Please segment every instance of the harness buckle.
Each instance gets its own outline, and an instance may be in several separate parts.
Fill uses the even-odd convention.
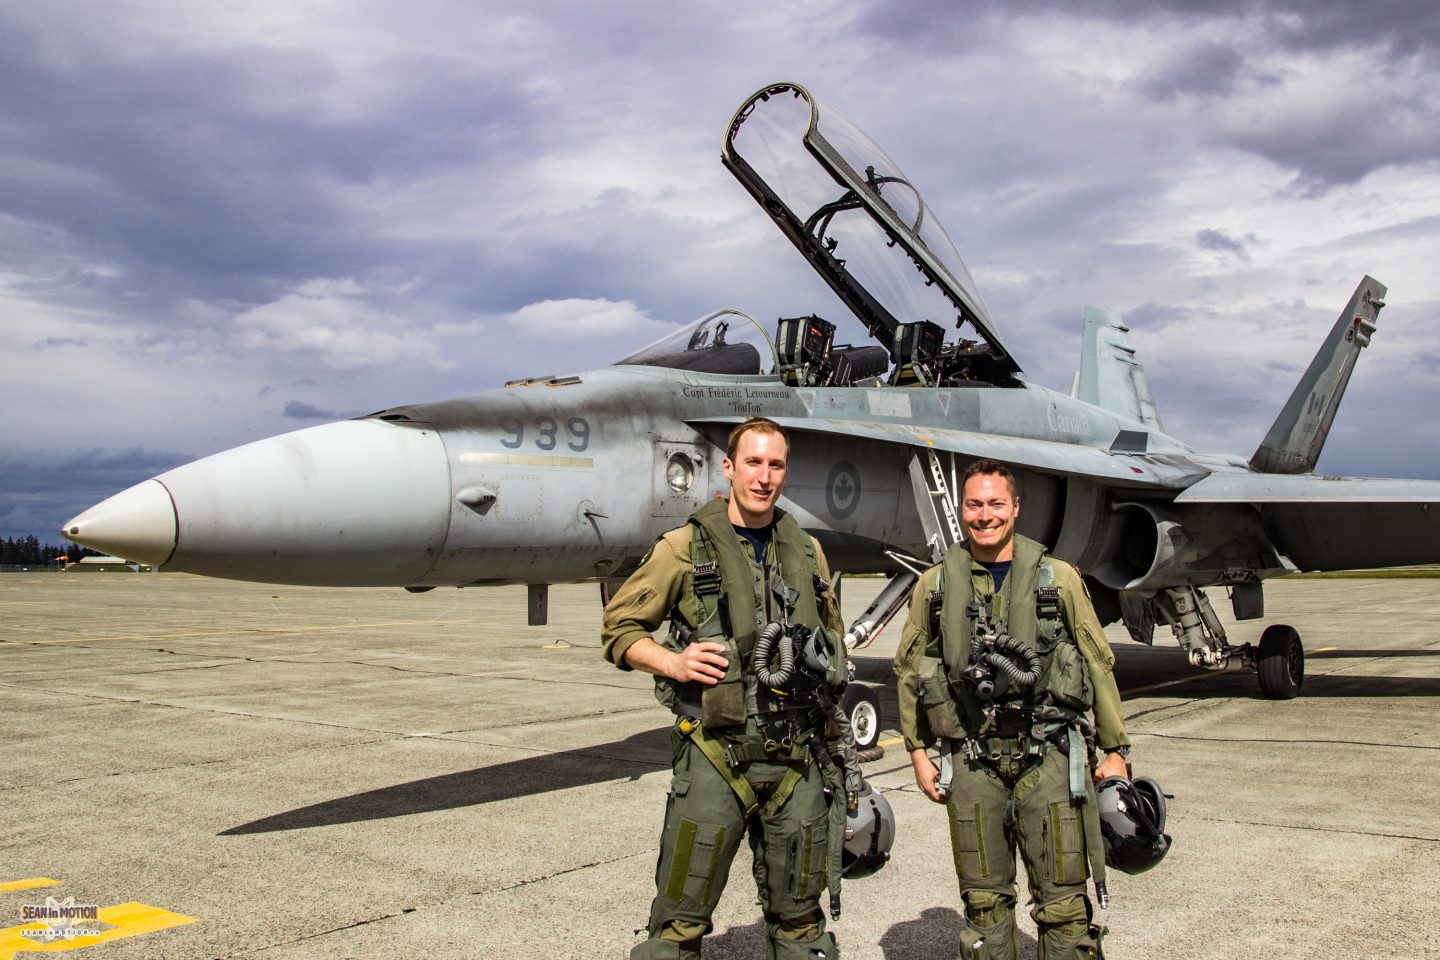
[[[722,582],[719,574],[718,561],[713,560],[694,564],[692,577],[694,590],[699,594],[719,594],[722,590]]]

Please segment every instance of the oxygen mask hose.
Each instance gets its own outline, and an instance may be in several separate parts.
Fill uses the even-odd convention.
[[[793,678],[795,667],[795,657],[792,639],[782,623],[772,622],[765,627],[757,641],[754,651],[755,675],[760,684],[775,689],[782,689]],[[779,666],[772,671],[770,665],[772,655],[778,655]],[[775,644],[779,640],[778,651]]]
[[[1002,635],[994,641],[995,649],[985,655],[986,662],[1005,675],[1011,683],[1019,687],[1033,687],[1038,681],[1042,666],[1039,653],[1007,635]],[[1024,660],[1028,669],[1023,671],[1011,657],[1005,654]]]

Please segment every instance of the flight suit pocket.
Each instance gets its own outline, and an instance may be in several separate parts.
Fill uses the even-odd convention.
[[[917,677],[920,695],[932,735],[959,740],[964,734],[955,705],[950,695],[949,683],[942,660],[938,657],[922,656],[919,661]]]
[[[724,885],[716,882],[726,838],[725,826],[697,822],[681,818],[677,824],[669,865],[661,868],[666,878],[664,892],[666,897],[687,906],[708,910],[714,907]]]
[[[723,681],[715,685],[704,688],[701,697],[701,725],[708,730],[743,725],[746,719],[744,701],[743,686],[741,682]]]
[[[1087,710],[1093,703],[1093,692],[1087,666],[1075,643],[1063,641],[1058,643],[1050,654],[1039,683],[1037,693],[1048,694],[1055,703],[1076,710]]]
[[[1059,885],[1083,884],[1087,876],[1083,827],[1079,810],[1067,802],[1050,803],[1050,814],[1046,824],[1046,854],[1052,880]]]
[[[790,839],[787,852],[788,889],[792,897],[798,901],[806,901],[818,897],[826,879],[826,856],[827,852],[826,835],[827,813],[803,823],[798,833]]]
[[[957,873],[964,881],[980,881],[990,878],[988,857],[983,830],[983,817],[982,806],[979,802],[969,803],[957,799],[948,804],[951,823],[952,845]]]
[[[721,655],[727,660],[726,674],[717,684],[704,687],[701,696],[701,724],[707,729],[712,730],[744,724],[746,717],[745,711],[742,658],[734,641],[729,637],[718,635],[704,637],[704,641],[722,643],[726,647]]]

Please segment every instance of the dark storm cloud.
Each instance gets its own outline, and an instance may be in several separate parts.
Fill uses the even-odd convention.
[[[1293,49],[1329,49],[1338,47],[1378,45],[1388,47],[1391,54],[1402,57],[1421,52],[1430,57],[1440,48],[1440,7],[1429,0],[1372,0],[1359,7],[1349,0],[1324,0],[1317,2],[1291,0],[1284,3],[1269,3],[1252,5],[1270,14],[1288,16],[1275,18],[1277,33],[1281,41]],[[1170,0],[1180,6],[1180,0]]]
[[[872,34],[909,43],[920,43],[930,50],[957,50],[980,39],[976,24],[986,20],[1033,21],[1048,14],[1114,23],[1122,26],[1152,23],[1198,24],[1222,19],[1251,21],[1264,40],[1295,50],[1329,50],[1341,47],[1382,45],[1398,56],[1440,48],[1440,9],[1430,0],[1377,0],[1358,8],[1352,0],[1160,0],[1139,4],[1126,0],[1100,0],[1080,5],[1061,0],[1038,0],[1027,4],[982,3],[959,6],[951,0],[893,0],[885,5],[873,7],[858,19],[861,27]],[[1236,43],[1244,39],[1237,31]]]
[[[171,295],[263,301],[279,286],[316,276],[357,272],[398,259],[422,265],[430,252],[426,243],[411,244],[367,234],[337,197],[341,188],[388,177],[400,181],[494,154],[497,124],[523,108],[523,95],[446,58],[388,61],[380,69],[396,81],[352,116],[329,113],[314,101],[341,84],[324,55],[253,47],[212,52],[173,51],[136,58],[75,36],[37,29],[0,16],[0,127],[4,132],[0,187],[4,213],[63,235],[72,254],[117,265],[125,273],[105,291],[161,286]],[[522,131],[504,130],[507,153],[523,157],[528,149]],[[256,84],[272,87],[273,97],[257,97]]]
[[[1440,113],[1420,101],[1409,103],[1376,104],[1356,102],[1334,109],[1322,122],[1261,125],[1237,130],[1228,139],[1234,145],[1298,172],[1293,187],[1303,195],[1315,196],[1334,186],[1354,183],[1373,172],[1391,165],[1432,162],[1440,153]],[[1384,114],[1383,126],[1377,123],[1377,114]]]
[[[1202,229],[1195,234],[1196,243],[1201,249],[1214,251],[1233,255],[1243,261],[1250,259],[1246,241],[1253,242],[1257,238],[1252,234],[1247,235],[1243,240],[1235,237],[1225,231],[1216,229]]]
[[[120,490],[186,462],[192,456],[137,447],[123,450],[91,448],[60,457],[0,455],[0,537],[36,535],[46,542],[61,543],[59,528],[62,522]]]
[[[44,30],[0,13],[0,84],[13,94],[0,103],[0,211],[31,227],[23,236],[0,233],[0,255],[26,277],[36,297],[104,307],[147,327],[173,324],[176,303],[188,298],[227,306],[206,316],[220,325],[247,306],[266,304],[313,277],[353,277],[365,283],[368,303],[409,316],[418,298],[460,313],[503,312],[548,297],[634,296],[626,278],[653,279],[654,224],[619,190],[580,209],[547,214],[521,210],[513,224],[494,219],[484,194],[498,198],[546,151],[564,156],[567,138],[580,135],[562,123],[569,89],[543,91],[474,60],[437,55],[392,57],[379,63],[373,95],[337,115],[322,105],[329,95],[359,100],[323,52],[251,47],[151,52],[142,59],[79,36]],[[356,195],[403,209],[411,184],[448,177],[478,185],[480,200],[451,211],[457,225],[474,218],[471,231],[447,226],[437,238],[425,223],[409,231],[356,205]],[[572,55],[598,56],[633,42],[622,17],[565,17],[577,30]],[[619,105],[607,124],[616,129],[649,119]],[[639,224],[645,236],[616,231],[623,224]],[[96,262],[116,268],[99,274],[85,267]]]
[[[998,30],[1081,35],[1084,26],[1151,32],[1164,51],[1139,50],[1125,65],[1138,74],[1114,86],[1097,81],[1090,106],[1097,124],[1111,122],[1099,105],[1132,92],[1144,100],[1172,107],[1184,100],[1186,113],[1158,118],[1170,140],[1178,137],[1168,125],[1183,123],[1212,145],[1229,145],[1295,171],[1295,188],[1303,195],[1317,195],[1390,165],[1425,162],[1440,154],[1440,117],[1431,92],[1440,84],[1440,5],[1419,0],[1390,0],[1358,8],[1347,0],[1265,0],[1214,0],[1207,2],[1168,0],[1141,5],[1113,0],[1077,6],[1057,0],[1021,5],[976,5],[963,10],[943,0],[898,0],[863,16],[861,26],[879,37],[938,56],[955,54]],[[1348,63],[1331,70],[1321,63],[1312,74],[1295,69],[1295,56],[1365,58],[1371,65],[1357,84],[1330,86],[1328,81],[1354,70]],[[996,77],[1024,71],[1024,64],[996,63]],[[1096,57],[1127,57],[1126,49],[1095,49]],[[972,97],[971,91],[956,89],[955,97]],[[997,100],[1008,96],[1003,89],[992,93]]]
[[[1168,63],[1164,72],[1148,76],[1138,86],[1147,97],[1157,100],[1172,100],[1182,95],[1225,95],[1230,94],[1246,66],[1245,57],[1235,46],[1207,42],[1190,49]]]
[[[318,408],[310,404],[299,401],[292,400],[286,402],[283,409],[283,415],[288,418],[304,420],[332,420],[339,419],[341,415],[334,412]]]

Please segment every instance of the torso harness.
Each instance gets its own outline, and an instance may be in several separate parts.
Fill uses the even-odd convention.
[[[820,598],[828,592],[829,584],[820,578],[813,542],[786,513],[778,512],[764,569],[748,559],[728,518],[725,502],[716,500],[690,517],[692,577],[670,617],[670,635],[665,645],[676,651],[693,642],[708,641],[722,644],[729,667],[720,682],[712,686],[697,683],[671,684],[675,698],[667,704],[679,715],[699,719],[707,729],[735,741],[758,740],[767,755],[741,758],[780,760],[814,724],[814,714],[828,674],[834,673],[819,611]]]
[[[789,765],[767,804],[778,810],[812,758],[831,762],[822,738],[829,720],[844,718],[836,699],[846,674],[836,638],[827,636],[819,608],[831,585],[819,575],[814,543],[789,515],[778,509],[765,569],[760,569],[746,555],[729,520],[725,502],[717,499],[691,515],[693,577],[670,616],[671,632],[663,645],[676,651],[695,641],[723,643],[728,667],[725,677],[713,686],[657,678],[656,696],[681,718],[677,728],[702,748],[753,811],[758,806],[744,776],[744,764]]]
[[[1007,622],[995,616],[995,598],[974,596],[970,554],[958,545],[947,552],[936,589],[929,598],[929,642],[919,665],[919,691],[932,732],[941,740],[942,786],[949,788],[949,758],[958,749],[968,761],[995,762],[1006,752],[1014,760],[1038,760],[1055,745],[1070,755],[1072,797],[1084,803],[1088,753],[1085,741],[1093,735],[1086,713],[1094,699],[1085,661],[1062,619],[1059,587],[1054,586],[1054,564],[1038,544],[1017,536],[1014,561],[1002,592],[1007,597],[1035,596],[1034,604],[1007,603]]]

